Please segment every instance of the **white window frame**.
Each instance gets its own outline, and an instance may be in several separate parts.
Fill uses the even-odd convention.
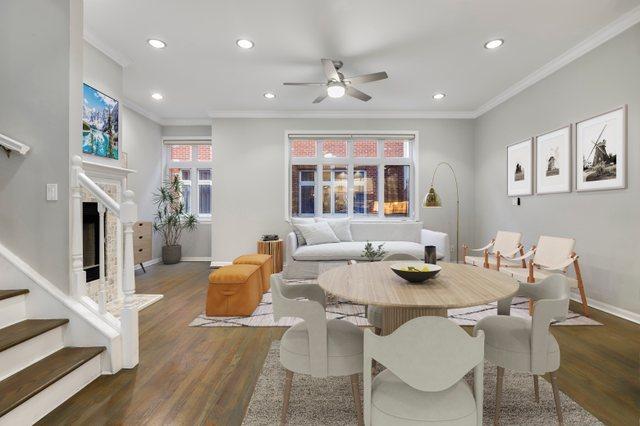
[[[201,223],[210,223],[212,219],[212,214],[199,214],[199,186],[208,184],[211,185],[211,202],[213,202],[213,191],[212,180],[199,181],[199,169],[211,169],[211,174],[213,178],[213,160],[209,161],[197,161],[197,146],[202,145],[211,145],[211,137],[205,137],[201,138],[197,137],[180,138],[164,137],[163,141],[162,170],[163,181],[169,179],[169,168],[190,169],[190,203],[191,209]],[[190,145],[192,152],[191,161],[171,161],[170,156],[170,149],[172,145]],[[213,212],[212,204],[209,211]]]
[[[417,221],[420,203],[418,199],[419,189],[419,132],[398,130],[390,131],[351,131],[286,130],[284,136],[284,170],[285,176],[284,201],[285,221],[290,221],[292,216],[290,202],[292,186],[291,169],[293,165],[316,165],[316,184],[315,199],[321,201],[315,203],[315,217],[349,217],[356,221]],[[388,165],[408,165],[410,169],[409,215],[405,217],[388,217],[384,215],[384,167]],[[322,214],[322,195],[323,177],[322,173],[324,165],[347,166],[347,174],[348,214]],[[373,166],[378,166],[378,210],[377,215],[354,214],[353,207],[354,184],[353,179],[354,166]],[[295,135],[308,135],[309,139],[318,138],[325,138],[329,135],[347,139],[347,157],[339,157],[323,158],[322,139],[317,139],[316,152],[315,157],[291,157],[291,137]],[[406,137],[409,141],[409,147],[406,157],[400,158],[384,158],[384,137],[392,138],[394,135],[398,138]],[[377,157],[353,157],[353,140],[369,137],[378,136]]]

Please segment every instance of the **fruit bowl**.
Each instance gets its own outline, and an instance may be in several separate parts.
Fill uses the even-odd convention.
[[[421,283],[427,281],[427,280],[436,276],[442,268],[440,266],[433,264],[429,264],[421,262],[414,262],[408,261],[406,262],[400,262],[390,265],[393,272],[410,283]]]

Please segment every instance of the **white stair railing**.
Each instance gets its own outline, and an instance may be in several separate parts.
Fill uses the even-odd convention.
[[[82,158],[76,155],[72,159],[71,187],[72,209],[72,281],[71,294],[92,310],[101,316],[122,334],[122,359],[124,368],[134,368],[139,362],[138,312],[134,302],[135,290],[133,236],[133,226],[137,219],[137,205],[134,201],[134,193],[130,190],[123,191],[123,200],[120,205],[86,175],[82,166]],[[110,211],[122,225],[123,239],[122,291],[124,295],[124,301],[119,321],[106,311],[106,281],[105,277],[104,228],[104,220],[106,209]],[[82,187],[90,192],[97,200],[99,217],[99,287],[97,304],[88,297],[86,278],[86,274],[83,268],[83,258]]]

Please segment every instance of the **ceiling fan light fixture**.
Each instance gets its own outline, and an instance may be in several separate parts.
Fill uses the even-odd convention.
[[[495,49],[503,45],[504,44],[504,40],[502,39],[496,39],[488,41],[487,41],[484,45],[485,48],[491,50]]]
[[[344,83],[340,82],[332,82],[328,84],[327,89],[327,95],[332,98],[339,98],[344,96],[346,92],[346,88]]]

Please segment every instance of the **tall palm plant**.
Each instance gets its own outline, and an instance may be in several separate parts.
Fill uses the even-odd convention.
[[[183,197],[184,190],[182,182],[176,174],[168,180],[166,180],[154,195],[154,202],[158,208],[154,220],[153,229],[162,234],[164,242],[163,253],[163,260],[167,263],[176,263],[180,260],[181,254],[181,249],[179,244],[183,230],[192,231],[197,228],[198,221],[194,214],[186,212]]]

